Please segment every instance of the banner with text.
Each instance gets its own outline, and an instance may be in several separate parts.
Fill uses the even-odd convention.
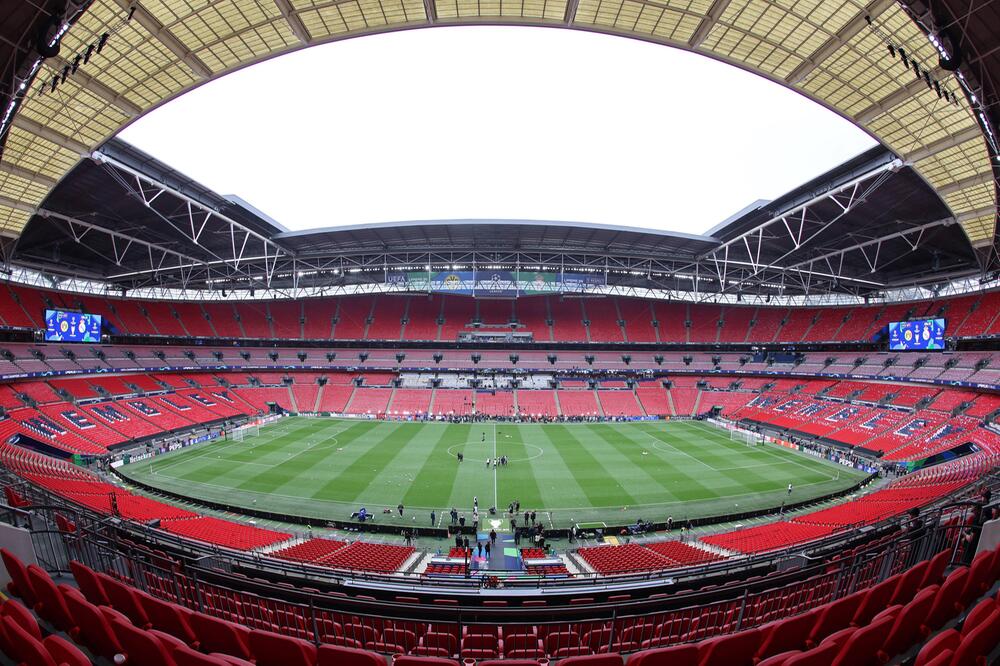
[[[604,273],[563,273],[536,271],[496,271],[421,271],[395,272],[387,274],[387,283],[407,290],[484,296],[507,297],[531,295],[585,292],[606,285]]]

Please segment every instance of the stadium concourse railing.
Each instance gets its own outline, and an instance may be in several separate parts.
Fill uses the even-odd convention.
[[[741,631],[812,609],[870,587],[940,553],[950,565],[971,560],[975,545],[964,537],[969,529],[957,517],[966,516],[974,507],[970,501],[938,507],[918,529],[887,531],[863,545],[829,558],[802,559],[797,567],[727,584],[633,600],[624,598],[597,604],[589,600],[560,607],[443,606],[435,603],[379,602],[371,598],[339,596],[243,576],[206,565],[221,565],[221,561],[182,563],[121,540],[114,520],[80,523],[74,533],[56,530],[49,522],[62,507],[35,507],[30,511],[0,510],[0,517],[30,529],[40,564],[53,574],[68,574],[71,559],[111,576],[157,598],[249,627],[281,632],[320,643],[354,645],[389,653],[412,650],[418,636],[449,635],[456,638],[449,651],[457,654],[461,638],[477,631],[497,632],[499,626],[506,637],[522,633],[541,643],[547,656],[561,656],[558,651],[585,645],[590,650],[627,652]],[[508,590],[496,590],[491,599],[506,601]]]

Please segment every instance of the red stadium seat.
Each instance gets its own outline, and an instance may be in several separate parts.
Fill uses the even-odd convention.
[[[880,652],[880,657],[885,661],[894,656],[903,653],[915,644],[921,637],[921,624],[933,604],[939,588],[935,585],[920,591],[913,599],[901,609],[887,635]]]
[[[126,664],[132,666],[176,666],[167,648],[157,637],[150,633],[134,626],[123,620],[116,618],[111,620],[111,625],[126,657]]]
[[[40,640],[27,631],[10,616],[2,616],[0,620],[4,634],[3,643],[10,657],[17,663],[22,663],[28,666],[59,666]]]
[[[95,574],[107,596],[111,606],[126,616],[136,626],[145,629],[149,628],[150,624],[136,590],[104,573]]]
[[[27,606],[34,606],[37,600],[31,586],[28,576],[27,569],[23,563],[6,548],[0,548],[0,556],[11,579],[7,586],[8,591],[14,596],[20,598]]]
[[[375,653],[364,650],[333,645],[321,645],[318,649],[318,666],[385,666],[385,660]]]
[[[951,629],[940,633],[927,642],[920,650],[914,663],[914,666],[923,666],[934,661],[938,655],[945,652],[952,654],[962,641],[962,637],[960,633],[953,629]]]
[[[43,645],[53,659],[55,663],[61,666],[91,666],[92,662],[90,658],[82,652],[71,643],[60,636],[56,635],[50,635],[43,640]]]
[[[948,549],[940,552],[929,560],[922,579],[917,586],[923,588],[935,584],[940,584],[943,578],[943,574],[946,567],[951,556],[951,553]]]
[[[963,606],[968,604],[989,590],[997,578],[998,572],[993,570],[995,559],[995,551],[982,551],[975,556],[971,564],[965,585],[959,597],[959,601]]]
[[[401,656],[394,660],[393,666],[460,666],[459,662],[453,659],[429,656]]]
[[[816,623],[811,630],[806,645],[816,646],[828,635],[849,625],[852,618],[863,600],[864,592],[855,593],[826,605],[817,618]]]
[[[869,623],[874,616],[885,609],[898,584],[898,576],[893,576],[869,589],[857,609],[851,621],[851,625],[860,627]]]
[[[60,588],[75,626],[69,633],[72,639],[97,655],[110,659],[116,654],[122,652],[122,648],[112,627],[106,616],[95,606],[89,602],[75,589],[64,586]]]
[[[171,656],[174,660],[177,666],[253,666],[252,662],[235,658],[227,655],[216,654],[212,655],[200,653],[188,647],[180,646],[171,646]]]
[[[751,629],[742,632],[705,640],[699,644],[699,666],[754,666],[754,657],[761,643],[761,632],[757,629]]]
[[[612,653],[607,654],[573,656],[560,660],[559,664],[563,666],[622,666],[623,662],[623,658],[620,654]]]
[[[955,616],[964,606],[961,600],[962,593],[965,588],[969,571],[967,567],[959,567],[951,572],[940,587],[935,597],[932,605],[927,615],[923,621],[924,632],[927,634],[942,627],[947,621]]]
[[[756,658],[762,659],[786,652],[804,649],[808,633],[814,625],[821,611],[817,608],[805,613],[787,619],[774,622],[761,628],[762,639],[760,645],[755,654]]]
[[[249,628],[201,613],[194,613],[190,619],[191,626],[197,636],[202,651],[210,653],[218,652],[249,660],[253,657],[249,647]]]
[[[28,578],[37,598],[34,608],[36,613],[62,631],[67,631],[74,625],[61,593],[56,585],[45,571],[35,565],[28,565],[27,570]]]
[[[971,631],[961,637],[961,642],[954,652],[952,666],[976,666],[981,663],[986,663],[985,659],[1000,645],[1000,612],[994,612]]]
[[[844,643],[832,662],[832,666],[876,666],[878,659],[877,653],[883,642],[887,632],[896,620],[892,615],[886,615],[866,626],[856,630]]]
[[[144,594],[139,597],[143,608],[153,628],[171,634],[197,650],[199,642],[191,625],[190,620],[193,614],[191,610],[151,596]]]
[[[111,603],[104,590],[100,580],[90,568],[77,561],[70,561],[70,568],[76,581],[77,585],[85,598],[91,603],[97,605],[110,605]]]
[[[305,640],[266,631],[256,630],[250,631],[249,638],[250,648],[254,656],[255,663],[259,666],[313,666],[317,658],[317,651],[315,645]]]
[[[664,648],[660,648],[634,653],[627,659],[627,666],[698,666],[698,646],[693,644],[686,644]]]

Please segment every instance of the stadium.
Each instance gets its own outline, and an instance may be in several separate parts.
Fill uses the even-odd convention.
[[[1000,8],[984,0],[888,0],[790,3],[773,0],[585,0],[500,2],[424,0],[18,0],[3,4],[0,99],[0,514],[0,663],[36,665],[271,666],[624,666],[978,665],[1000,662],[1000,367],[1000,239],[998,235]],[[696,233],[622,224],[513,218],[437,219],[287,228],[242,199],[224,194],[119,136],[130,125],[223,78],[331,43],[394,33],[443,33],[462,26],[529,27],[537,34],[582,33],[599,40],[628,40],[710,59],[790,90],[864,132],[876,145]],[[746,176],[720,159],[709,193]]]

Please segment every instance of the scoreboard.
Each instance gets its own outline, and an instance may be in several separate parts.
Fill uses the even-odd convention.
[[[889,327],[889,342],[890,350],[897,351],[920,350],[944,350],[945,319],[941,318],[935,318],[900,322],[890,322]]]

